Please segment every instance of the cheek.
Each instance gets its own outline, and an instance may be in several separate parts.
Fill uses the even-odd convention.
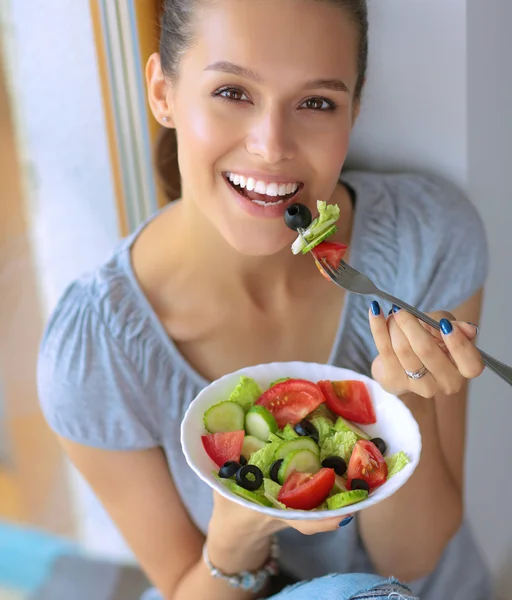
[[[310,165],[314,165],[316,172],[334,180],[337,180],[340,171],[346,158],[348,151],[350,139],[350,128],[346,126],[339,126],[333,126],[330,132],[315,139],[310,137],[308,144],[303,147],[308,148]]]

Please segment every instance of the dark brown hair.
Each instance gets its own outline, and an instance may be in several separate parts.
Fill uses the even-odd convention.
[[[194,44],[194,16],[198,3],[205,0],[164,0],[162,4],[160,48],[161,63],[164,74],[172,80],[177,78],[181,56]],[[174,129],[162,128],[156,147],[155,157],[156,169],[167,197],[171,201],[181,197],[181,179],[178,166],[176,133]],[[355,100],[360,101],[366,75],[368,59],[368,17],[367,0],[315,0],[330,2],[347,11],[354,21],[359,30],[358,67],[358,79],[355,91]]]

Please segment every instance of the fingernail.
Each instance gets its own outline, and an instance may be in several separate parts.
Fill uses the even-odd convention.
[[[388,317],[389,316],[393,313],[393,309],[390,309],[388,313]]]
[[[468,324],[473,326],[474,327],[475,327],[477,335],[480,333],[480,327],[477,325],[473,323],[469,322],[468,323]]]
[[[381,313],[381,309],[379,304],[377,301],[373,301],[371,304],[371,310],[374,316],[379,316]]]
[[[399,307],[395,305],[394,304],[392,310],[395,314],[396,313],[401,310],[400,307]]]
[[[442,319],[440,322],[440,327],[442,331],[445,335],[449,335],[453,330],[453,327],[450,321],[446,319]]]
[[[342,521],[340,522],[339,527],[343,527],[349,524],[353,519],[353,517],[347,517]]]

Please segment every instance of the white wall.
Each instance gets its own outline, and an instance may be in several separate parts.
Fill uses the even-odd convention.
[[[481,213],[488,233],[492,263],[483,316],[480,346],[512,365],[511,325],[507,318],[512,290],[512,269],[508,244],[512,225],[512,209],[510,177],[512,156],[512,71],[509,60],[512,50],[509,28],[512,21],[512,3],[507,0],[371,0],[371,63],[363,111],[355,132],[348,165],[395,170],[408,169],[439,174],[452,180],[466,191]],[[512,448],[510,425],[512,421],[512,389],[487,371],[471,388],[467,469],[467,512],[482,549],[496,576],[502,599],[512,599],[512,519],[510,515],[512,480],[507,474]]]
[[[468,118],[468,189],[470,195],[480,210],[487,228],[492,260],[490,277],[487,288],[481,345],[509,364],[512,364],[512,324],[507,319],[512,291],[512,253],[509,246],[512,221],[511,169],[512,165],[512,68],[510,62],[512,51],[512,38],[509,31],[512,20],[512,3],[507,0],[468,0]],[[509,425],[512,421],[512,389],[490,374],[486,372],[473,389],[470,422],[470,451],[468,467],[468,508],[477,536],[481,539],[490,562],[495,567],[503,598],[512,598],[512,518],[509,513],[512,497],[512,479],[505,476],[512,454],[512,438]]]
[[[46,315],[52,309],[67,284],[83,272],[91,269],[107,257],[118,239],[117,217],[106,135],[103,109],[88,0],[10,0],[1,10],[3,42],[7,45],[9,78],[14,88],[15,110],[25,163],[29,192],[31,229],[42,297]],[[76,502],[80,538],[89,550],[100,554],[123,558],[130,554],[101,507],[75,469],[69,466],[70,481]]]
[[[16,88],[16,107],[22,132],[25,155],[30,162],[30,213],[43,294],[47,307],[53,306],[65,285],[79,273],[90,268],[108,255],[118,235],[117,222],[101,98],[88,4],[88,0],[43,0],[36,2],[25,0],[10,0],[6,18],[10,20],[11,54],[10,68],[17,68],[12,79]]]

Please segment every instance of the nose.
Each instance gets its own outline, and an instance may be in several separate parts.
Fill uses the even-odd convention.
[[[295,155],[297,143],[294,139],[293,125],[288,117],[277,109],[270,109],[258,115],[253,122],[246,139],[246,148],[249,153],[260,157],[266,162],[270,164],[276,164],[283,161],[291,160]]]

